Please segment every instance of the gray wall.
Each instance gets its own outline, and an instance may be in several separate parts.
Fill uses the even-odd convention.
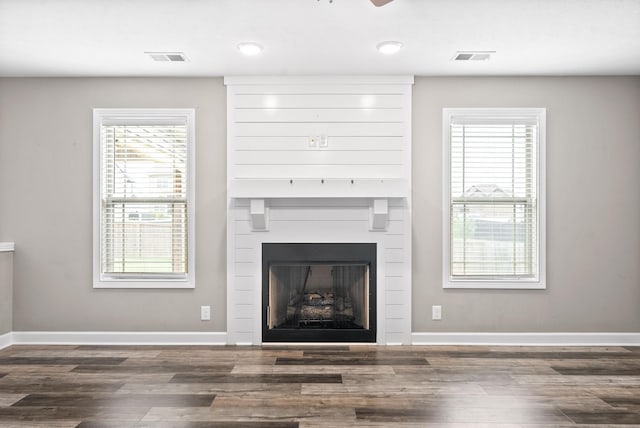
[[[13,252],[0,252],[0,336],[13,330],[12,326],[13,310]]]
[[[417,78],[414,89],[413,137],[413,331],[640,331],[640,77],[569,78]],[[0,81],[0,241],[14,241],[19,249],[14,256],[14,330],[225,331],[226,313],[226,254],[225,233],[226,199],[226,91],[220,78],[186,79],[113,78],[25,79],[4,77]],[[548,289],[543,291],[443,290],[441,286],[442,210],[441,145],[442,107],[547,107],[547,230]],[[197,239],[197,282],[195,290],[93,290],[92,285],[92,111],[93,107],[196,107],[197,161],[196,233]],[[212,304],[212,322],[199,322],[199,305]],[[430,321],[430,305],[443,304],[443,321]]]
[[[559,78],[416,78],[413,101],[413,331],[482,332],[640,332],[640,77]],[[547,107],[547,289],[542,291],[442,290],[442,111],[443,107]],[[443,321],[431,321],[429,308],[434,304],[443,304]]]
[[[18,249],[14,261],[14,331],[21,331],[154,331],[225,331],[226,322],[226,91],[221,78],[193,79],[108,78],[31,79],[2,78],[0,85],[0,241],[14,241]],[[168,107],[196,109],[196,288],[192,290],[98,290],[92,288],[92,111],[93,107]],[[212,305],[212,322],[202,322],[199,318],[199,306]]]

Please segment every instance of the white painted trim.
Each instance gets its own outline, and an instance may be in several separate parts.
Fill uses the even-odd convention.
[[[195,219],[196,153],[196,131],[195,126],[196,114],[195,109],[185,108],[94,108],[93,113],[93,288],[139,288],[150,289],[161,288],[190,289],[195,288],[195,268],[196,246]],[[101,202],[101,186],[100,181],[102,175],[100,125],[105,121],[120,120],[127,121],[152,118],[162,121],[174,118],[185,119],[187,128],[187,184],[188,192],[187,196],[188,212],[188,272],[184,278],[176,279],[164,279],[160,278],[146,279],[138,278],[129,280],[103,278],[100,272]]]
[[[0,252],[7,252],[14,251],[15,249],[15,243],[11,242],[0,242]]]
[[[442,206],[443,219],[442,260],[442,286],[446,289],[546,289],[546,123],[546,108],[442,108],[442,177],[443,181]],[[538,276],[534,279],[524,279],[506,280],[496,279],[480,280],[452,279],[450,275],[450,239],[451,235],[450,210],[451,203],[450,198],[450,125],[454,117],[465,116],[491,118],[495,117],[506,120],[528,118],[535,117],[538,125],[537,158],[537,202],[538,206],[537,219],[538,237],[537,241],[538,263]]]
[[[12,345],[14,343],[13,338],[13,332],[9,332],[2,335],[0,335],[0,350],[7,347]]]
[[[36,344],[81,345],[87,344],[96,345],[227,345],[227,332],[111,332],[107,331],[93,332],[81,332],[75,331],[71,332],[41,331],[21,331],[12,333],[12,344]]]
[[[268,231],[269,223],[268,219],[269,209],[266,205],[264,199],[251,199],[249,208],[253,231]]]
[[[414,75],[395,75],[388,76],[383,75],[379,76],[224,76],[224,85],[310,85],[333,84],[366,85],[379,84],[381,85],[414,84]]]
[[[414,332],[411,336],[411,345],[478,345],[529,346],[640,346],[640,333],[618,333],[614,332],[572,333],[568,332],[556,333],[462,333],[459,332],[447,333],[434,332],[428,333]]]
[[[80,345],[227,345],[227,332],[51,332],[41,331],[39,332],[11,332],[0,335],[0,349],[13,345],[33,344]],[[520,346],[640,346],[640,333],[521,333],[429,333],[413,332],[411,336],[411,345],[467,345]],[[263,343],[262,346],[300,345],[300,343]],[[346,345],[343,343],[319,344],[305,342],[304,346],[325,345]],[[397,343],[386,343],[390,346]],[[362,345],[371,345],[370,342]],[[247,342],[247,346],[253,345]]]
[[[386,231],[388,222],[389,215],[388,200],[386,199],[373,199],[369,208],[369,231]]]
[[[228,195],[232,198],[353,198],[408,198],[410,193],[408,180],[392,178],[381,179],[297,179],[229,179],[229,188]]]

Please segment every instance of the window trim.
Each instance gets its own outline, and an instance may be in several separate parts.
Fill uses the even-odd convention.
[[[93,288],[102,288],[185,289],[195,288],[195,159],[195,109],[141,108],[94,108],[93,113]],[[188,271],[185,276],[178,278],[146,278],[142,275],[131,278],[115,278],[111,276],[101,274],[101,205],[102,149],[100,129],[103,122],[117,120],[129,121],[139,119],[161,119],[179,117],[185,119],[187,124],[187,182],[188,256]]]
[[[546,123],[546,108],[443,108],[443,204],[442,208],[443,216],[443,249],[442,266],[443,288],[448,289],[546,289]],[[500,279],[494,278],[482,280],[476,278],[470,279],[453,279],[450,270],[450,254],[451,249],[450,234],[451,228],[450,209],[451,205],[450,190],[451,155],[450,136],[452,117],[469,116],[489,118],[494,117],[501,118],[536,117],[538,124],[538,140],[536,145],[537,155],[537,198],[538,208],[537,217],[538,237],[537,241],[538,267],[538,273],[537,278]]]

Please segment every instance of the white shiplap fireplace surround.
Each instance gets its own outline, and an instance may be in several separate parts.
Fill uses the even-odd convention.
[[[295,76],[263,77],[225,77],[227,89],[228,141],[227,153],[228,191],[227,239],[228,250],[227,323],[228,344],[262,344],[262,243],[377,243],[377,344],[411,344],[411,88],[413,76],[352,76],[330,77]]]

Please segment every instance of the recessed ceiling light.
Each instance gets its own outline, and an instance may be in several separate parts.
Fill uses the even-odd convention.
[[[385,41],[380,43],[376,46],[379,52],[383,53],[388,55],[397,53],[403,46],[404,45],[400,42],[396,41]]]
[[[263,46],[257,43],[253,42],[244,42],[239,44],[238,43],[237,49],[242,53],[245,55],[251,56],[259,54],[263,50]]]

